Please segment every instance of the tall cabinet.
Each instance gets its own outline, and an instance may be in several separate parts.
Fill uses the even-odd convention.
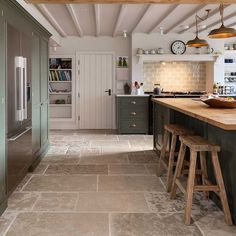
[[[29,90],[32,101],[32,147],[33,153],[31,162],[29,164],[29,169],[33,169],[37,164],[39,162],[40,158],[47,149],[49,143],[48,140],[48,42],[50,35],[43,27],[14,0],[0,0],[0,80],[0,214],[4,211],[7,205],[7,199],[8,195],[7,190],[7,166],[6,135],[7,120],[6,117],[6,111],[7,103],[6,105],[7,93],[6,88],[7,76],[6,72],[7,64],[7,57],[6,53],[7,43],[7,27],[10,25],[18,30],[31,39],[32,44],[28,46],[32,48],[31,72],[32,82],[30,92]]]

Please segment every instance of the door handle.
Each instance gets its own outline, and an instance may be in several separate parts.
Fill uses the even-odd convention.
[[[104,92],[108,93],[109,96],[111,96],[111,89],[109,89]]]

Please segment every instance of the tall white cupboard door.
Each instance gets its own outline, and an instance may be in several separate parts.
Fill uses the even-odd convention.
[[[79,54],[79,85],[78,83],[80,96],[79,101],[79,114],[80,118],[79,127],[81,129],[112,129],[114,122],[114,111],[113,107],[114,101],[114,97],[112,94],[113,88],[114,66],[114,58],[113,54]]]

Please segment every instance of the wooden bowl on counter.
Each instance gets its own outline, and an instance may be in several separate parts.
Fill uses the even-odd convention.
[[[236,108],[236,100],[234,99],[228,100],[230,99],[218,98],[203,98],[200,100],[211,107],[216,108],[227,108],[232,109]]]

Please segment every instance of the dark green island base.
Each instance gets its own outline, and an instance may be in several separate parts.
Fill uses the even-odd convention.
[[[164,125],[170,123],[183,125],[194,131],[198,135],[200,135],[208,140],[213,143],[221,146],[221,151],[219,154],[219,159],[226,189],[229,205],[234,224],[236,224],[236,130],[227,130],[223,129],[211,124],[203,119],[200,120],[198,116],[194,116],[188,112],[181,111],[178,107],[175,109],[174,104],[170,106],[163,103],[165,99],[153,99],[154,105],[154,149],[159,150],[161,149],[164,132]],[[210,158],[207,158],[207,161],[209,178],[214,184],[215,182],[212,165]],[[218,197],[215,193],[211,193],[211,197],[218,206],[221,207],[220,201]],[[236,118],[234,109],[232,112],[232,116]],[[168,101],[171,105],[170,98]],[[160,102],[156,100],[163,100]],[[205,106],[204,104],[201,105]]]

